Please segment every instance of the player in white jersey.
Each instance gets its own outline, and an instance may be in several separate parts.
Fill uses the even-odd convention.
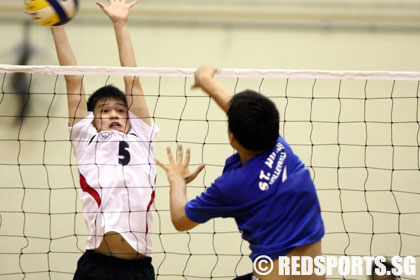
[[[89,232],[85,254],[79,260],[74,279],[154,279],[154,272],[150,257],[152,249],[150,235],[153,217],[154,186],[156,173],[154,165],[154,139],[159,129],[151,120],[141,85],[138,77],[124,77],[125,87],[125,94],[113,86],[106,86],[98,90],[86,101],[81,76],[65,76],[68,100],[70,137],[78,163],[80,175],[80,195],[83,206],[83,212]],[[108,0],[108,5],[98,2],[96,3],[112,21],[117,41],[121,67],[136,67],[136,61],[127,23],[130,10],[138,1],[128,2],[124,0]],[[78,65],[63,27],[52,27],[52,32],[60,65]]]

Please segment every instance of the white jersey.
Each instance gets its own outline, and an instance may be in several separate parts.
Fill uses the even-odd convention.
[[[92,124],[93,118],[93,113],[89,112],[88,116],[70,128],[70,137],[78,164],[81,188],[79,192],[82,203],[84,217],[87,223],[89,232],[86,249],[95,249],[99,247],[104,235],[108,232],[117,232],[139,253],[150,256],[152,249],[150,231],[152,227],[153,218],[156,171],[154,163],[155,146],[153,142],[159,130],[153,122],[151,127],[129,111],[129,116],[131,129],[127,134],[115,130],[98,132]]]

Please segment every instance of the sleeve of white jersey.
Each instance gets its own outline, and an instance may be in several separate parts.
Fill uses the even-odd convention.
[[[139,134],[138,137],[140,137],[143,141],[150,142],[154,141],[159,131],[159,129],[157,125],[152,121],[150,125],[149,125],[139,118],[133,113],[129,111],[129,116],[131,129]]]
[[[95,128],[92,123],[94,117],[92,112],[89,112],[87,116],[82,120],[77,123],[72,127],[68,127],[70,135],[70,139],[72,143],[74,149],[74,153],[77,159],[81,153],[83,153],[84,149],[92,139],[97,132]]]

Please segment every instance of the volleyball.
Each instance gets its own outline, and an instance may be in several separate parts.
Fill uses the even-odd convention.
[[[77,14],[78,8],[78,0],[26,0],[24,4],[28,7],[26,13],[33,17],[34,21],[40,24],[47,26],[55,26],[62,25],[66,23],[70,20]]]

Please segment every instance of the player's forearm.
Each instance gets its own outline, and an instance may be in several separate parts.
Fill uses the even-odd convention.
[[[126,22],[121,21],[113,22],[118,48],[120,63],[122,67],[136,67],[137,65],[134,50],[132,43],[130,34]]]
[[[128,77],[124,77],[125,87],[125,91],[129,108],[134,114],[143,119],[146,123],[150,125],[151,121],[149,118],[150,114],[148,109],[146,100],[144,96],[142,87],[140,82],[139,77],[126,76]],[[132,43],[130,34],[126,22],[122,20],[117,20],[113,22],[118,48],[120,63],[122,67],[137,67],[136,59],[135,54]]]
[[[177,230],[181,230],[179,228],[180,221],[185,212],[185,204],[187,203],[186,188],[186,184],[184,178],[179,175],[177,176],[172,176],[169,178],[170,188],[170,204],[171,218],[174,225]]]
[[[66,75],[65,78],[66,82],[68,103],[69,125],[72,126],[86,116],[87,112],[86,100],[82,83],[82,76],[70,75]],[[61,66],[73,66],[78,65],[74,54],[63,26],[50,28],[52,33],[56,49],[58,59]]]
[[[208,77],[202,81],[201,87],[206,93],[210,95],[224,112],[227,112],[230,106],[230,102],[232,98],[233,94],[229,91],[221,84],[212,77]]]
[[[173,176],[169,179],[170,183],[170,205],[171,219],[173,224],[178,231],[185,231],[190,229],[194,227],[192,223],[187,217],[185,211],[185,206],[188,201],[186,193],[186,184],[185,180],[182,176],[178,175],[179,176]]]
[[[76,66],[77,62],[73,51],[70,44],[63,26],[53,27],[52,26],[51,31],[53,36],[56,52],[60,66]],[[71,76],[67,75],[65,78],[67,82],[78,82],[81,80],[81,76]]]
[[[70,66],[77,65],[77,62],[75,56],[71,47],[64,29],[65,28],[61,26],[59,27],[52,27],[51,30],[53,37],[56,49],[57,56],[60,64],[62,66]]]

